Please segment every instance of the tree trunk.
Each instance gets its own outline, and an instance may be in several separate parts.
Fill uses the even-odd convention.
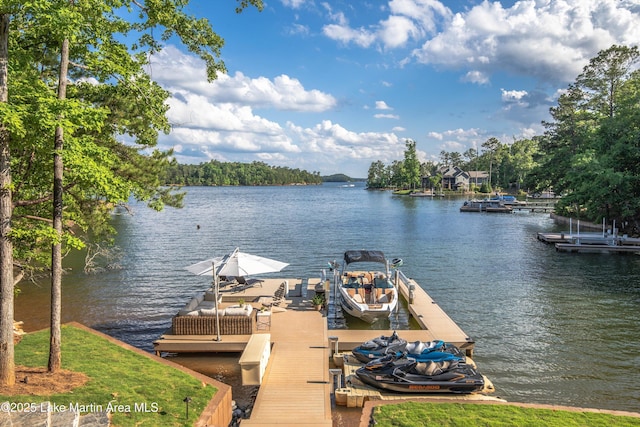
[[[62,274],[62,253],[63,189],[63,160],[62,156],[64,139],[63,128],[59,125],[55,131],[54,154],[53,210],[53,226],[57,236],[57,240],[52,246],[51,305],[50,346],[48,368],[49,372],[57,372],[61,367],[61,314]],[[69,53],[69,40],[65,39],[62,44],[59,75],[58,96],[59,101],[66,99],[66,93]]]
[[[10,235],[11,229],[12,205],[10,158],[10,135],[4,124],[0,122],[0,386],[12,386],[15,382],[15,367],[13,333],[14,301],[13,248]],[[0,102],[8,103],[8,44],[10,16],[3,13],[0,17]]]

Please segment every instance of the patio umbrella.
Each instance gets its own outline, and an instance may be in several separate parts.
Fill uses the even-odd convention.
[[[213,274],[214,264],[218,267],[216,273],[217,276],[232,276],[239,277],[280,271],[290,264],[271,259],[243,252],[236,248],[233,252],[223,257],[218,257],[205,260],[186,267],[187,270],[194,274],[199,275]]]
[[[232,252],[223,257],[219,257],[208,259],[191,265],[185,268],[192,273],[198,275],[213,274],[216,310],[216,319],[217,341],[221,341],[220,334],[218,309],[219,291],[219,276],[234,276],[236,277],[267,273],[280,271],[290,264],[267,258],[242,252],[237,248]]]

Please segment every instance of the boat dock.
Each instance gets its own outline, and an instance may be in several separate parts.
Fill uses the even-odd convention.
[[[574,234],[562,232],[558,233],[548,233],[538,232],[537,239],[545,243],[554,244],[556,251],[568,253],[595,253],[640,254],[640,239],[636,238],[631,238],[625,235],[621,236],[613,235],[606,232],[590,232]]]
[[[526,201],[526,204],[517,204],[511,205],[513,211],[527,211],[533,213],[550,213],[554,212],[555,206],[556,201]]]
[[[316,311],[310,301],[320,283],[320,278],[294,279],[265,279],[259,286],[221,289],[221,306],[235,304],[240,298],[258,310],[263,300],[271,299],[284,280],[288,281],[288,292],[282,304],[267,311],[257,311],[253,333],[242,335],[222,335],[219,342],[215,335],[175,335],[171,329],[154,342],[155,354],[190,352],[242,352],[240,363],[244,380],[255,381],[260,387],[249,419],[243,419],[241,424],[249,426],[277,426],[319,425],[328,427],[332,425],[332,402],[353,393],[339,381],[346,377],[341,368],[335,366],[333,355],[341,351],[349,352],[363,342],[380,335],[391,335],[393,330],[328,330],[327,325],[326,310]],[[399,273],[397,283],[400,293],[407,302],[409,310],[423,329],[397,331],[408,341],[428,341],[439,339],[455,344],[469,356],[473,354],[474,342],[439,306],[416,282]],[[381,393],[371,391],[376,395],[368,398],[380,398]],[[363,397],[355,401],[363,402],[369,399]],[[263,349],[261,342],[269,343]]]

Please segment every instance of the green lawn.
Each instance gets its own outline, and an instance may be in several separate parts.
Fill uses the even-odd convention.
[[[79,407],[99,404],[103,409],[114,408],[112,421],[114,426],[191,426],[218,390],[210,385],[203,386],[203,382],[183,372],[119,346],[102,337],[73,326],[65,325],[62,329],[62,369],[85,373],[90,379],[84,386],[75,389],[70,393],[47,396],[7,396],[0,394],[0,400],[19,403],[48,401],[59,405]],[[46,330],[25,335],[15,349],[15,364],[30,367],[47,367],[50,332]],[[188,421],[186,415],[185,397],[190,397]]]
[[[489,405],[465,403],[461,404],[449,403],[439,403],[407,402],[399,404],[383,405],[375,407],[373,413],[376,427],[406,427],[427,426],[450,427],[513,427],[612,427],[640,426],[640,418],[629,417],[589,412],[579,412],[543,409],[524,408],[510,405]]]

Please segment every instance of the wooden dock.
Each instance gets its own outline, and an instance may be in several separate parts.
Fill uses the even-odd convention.
[[[332,426],[331,400],[331,385],[329,381],[329,352],[326,322],[322,312],[316,311],[310,306],[306,309],[291,309],[273,314],[270,332],[273,345],[270,360],[249,419],[241,421],[243,426],[278,426],[282,427],[306,425],[313,426]]]
[[[525,212],[523,211],[534,213],[550,213],[554,212],[555,206],[557,200],[553,199],[545,200],[541,200],[538,199],[534,200],[527,200],[523,203],[517,203],[510,205],[514,212]]]
[[[241,421],[244,426],[277,426],[282,427],[304,425],[332,426],[332,397],[338,399],[343,396],[336,390],[332,354],[338,351],[350,351],[363,342],[381,335],[390,335],[394,331],[376,330],[328,330],[325,311],[316,311],[310,302],[320,278],[294,279],[273,278],[265,280],[261,286],[221,289],[222,305],[236,303],[241,298],[258,310],[261,302],[272,297],[283,280],[288,280],[288,294],[280,307],[275,307],[257,323],[253,334],[269,333],[271,341],[271,349],[250,418]],[[455,344],[471,357],[475,343],[416,282],[399,273],[397,282],[400,294],[408,303],[409,311],[421,326],[421,330],[398,331],[402,338],[412,341],[428,341],[439,339]],[[156,353],[205,352],[243,352],[252,335],[222,335],[220,342],[213,335],[175,335],[169,330],[154,342]],[[356,398],[356,403],[379,397],[374,390],[361,391],[362,398]],[[363,393],[368,393],[370,397],[365,398]]]
[[[605,254],[609,253],[626,254],[640,254],[640,246],[636,245],[619,245],[597,244],[586,244],[582,243],[578,244],[568,243],[556,243],[555,247],[558,252],[577,253],[594,253]]]
[[[545,243],[554,244],[557,252],[576,253],[603,253],[633,254],[640,253],[640,239],[636,238],[630,238],[626,236],[615,236],[607,233],[597,232],[589,232],[573,234],[564,232],[556,233],[548,233],[538,232],[537,239]]]

